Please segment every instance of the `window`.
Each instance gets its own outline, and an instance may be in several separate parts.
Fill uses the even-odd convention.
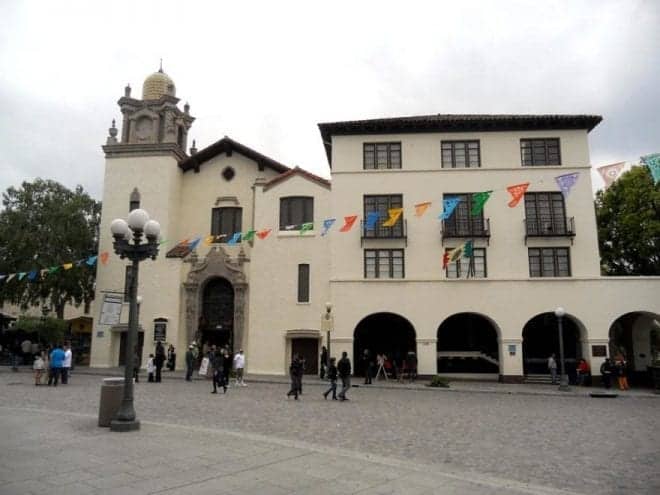
[[[528,252],[530,277],[567,277],[571,276],[569,248],[529,248]]]
[[[219,242],[223,243],[228,241],[232,237],[234,233],[241,232],[242,224],[242,208],[236,207],[221,207],[212,209],[212,218],[211,235],[218,236],[223,235],[225,236],[220,238]]]
[[[486,255],[486,248],[473,248],[473,255],[471,258],[463,257],[456,261],[449,263],[446,269],[446,277],[455,279],[460,278],[487,278]],[[446,248],[445,251],[448,252],[454,248]]]
[[[404,253],[403,249],[366,249],[364,252],[364,274],[365,278],[404,278]]]
[[[392,208],[403,208],[402,195],[370,195],[364,197],[364,218],[366,219],[369,213],[376,212],[380,214],[378,221],[373,229],[363,229],[363,236],[367,238],[400,238],[404,237],[403,221],[403,213],[393,227],[383,227],[382,224],[389,218],[389,214],[388,210]]]
[[[124,298],[124,302],[130,302],[130,288],[132,281],[133,273],[132,269],[132,265],[127,265],[125,268],[125,275]]]
[[[476,168],[480,167],[480,141],[442,141],[441,145],[442,155],[442,168]]]
[[[537,193],[525,193],[525,200],[526,230],[527,235],[536,236],[557,236],[567,234],[567,230],[564,199],[562,192],[539,192]]]
[[[561,165],[559,138],[547,138],[545,139],[521,139],[521,148],[522,166],[529,166]]]
[[[130,195],[129,202],[129,212],[140,208],[140,201],[141,197],[139,192],[137,188],[134,188]]]
[[[297,301],[300,303],[305,303],[309,302],[309,291],[310,275],[309,264],[298,264],[298,297]]]
[[[390,143],[365,143],[363,146],[363,167],[365,170],[376,169],[401,169],[401,142],[392,142]]]
[[[313,222],[313,197],[286,197],[280,199],[280,230],[291,230],[292,225],[295,230],[300,230],[302,224]]]
[[[455,193],[442,195],[444,200],[450,197],[460,197],[461,201],[457,205],[451,216],[443,222],[443,237],[485,237],[488,233],[486,228],[483,214],[483,210],[477,215],[472,215],[471,211],[473,207],[474,193]]]

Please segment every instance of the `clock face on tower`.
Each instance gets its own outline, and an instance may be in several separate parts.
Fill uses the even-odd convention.
[[[136,131],[135,129],[136,136],[139,141],[144,141],[149,140],[152,134],[153,124],[152,120],[147,117],[141,117],[136,123]]]

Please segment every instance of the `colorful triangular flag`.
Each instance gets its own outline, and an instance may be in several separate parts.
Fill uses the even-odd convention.
[[[98,256],[95,255],[88,258],[85,262],[88,266],[92,266],[96,264]]]
[[[443,199],[443,211],[439,217],[440,220],[446,220],[450,218],[457,205],[461,202],[461,197],[451,197]]]
[[[265,229],[258,231],[256,234],[258,238],[262,240],[266,238],[270,233],[273,230],[271,229]]]
[[[241,233],[239,232],[235,233],[234,233],[232,237],[227,243],[229,245],[234,245],[241,241]]]
[[[524,196],[525,193],[530,184],[529,182],[519,184],[510,186],[507,187],[507,191],[511,194],[512,198],[507,205],[510,207],[515,207]]]
[[[380,217],[380,213],[376,211],[371,211],[373,212],[368,212],[365,224],[365,228],[369,230],[370,230],[374,229]]]
[[[255,230],[249,230],[243,237],[243,241],[251,241],[254,239],[256,232]]]
[[[477,193],[472,196],[472,201],[473,203],[471,213],[472,216],[476,216],[480,214],[493,191],[491,190]]]
[[[16,274],[14,273],[12,274],[7,275],[6,282],[8,282],[14,278],[15,278]]]
[[[579,175],[579,171],[574,173],[565,174],[555,177],[555,181],[556,181],[561,191],[566,199],[570,191],[577,181]]]
[[[340,232],[346,232],[350,231],[354,224],[357,218],[357,215],[352,215],[350,216],[345,216],[344,218],[345,224],[341,227]]]
[[[471,240],[467,240],[464,245],[463,256],[466,257],[472,257],[473,255],[473,241]]]
[[[56,266],[50,267],[49,270],[48,268],[49,274],[53,274],[57,272],[61,267],[61,265],[58,265]]]
[[[616,181],[622,172],[626,162],[619,162],[613,164],[607,165],[597,168],[597,170],[601,176],[605,184],[605,189],[609,188],[614,181]]]
[[[37,270],[33,270],[28,273],[28,280],[33,282],[34,281],[36,280],[38,273],[38,271]]]
[[[191,243],[190,241],[189,247],[188,245],[190,251],[192,251],[198,246],[201,241],[201,237],[196,237]]]
[[[430,201],[426,201],[428,202],[425,202],[414,205],[415,209],[415,216],[422,217],[426,211],[432,203]]]
[[[381,225],[384,227],[393,227],[397,222],[401,215],[403,211],[403,208],[393,208],[388,210],[389,217],[390,218]]]
[[[646,155],[641,157],[641,161],[648,166],[654,180],[654,184],[660,183],[660,153],[653,153],[655,154]]]
[[[301,225],[300,231],[300,235],[304,235],[302,234],[307,231],[311,231],[313,228],[313,223],[311,222],[306,222]]]
[[[64,270],[69,270],[73,267],[73,263],[65,263],[67,264],[63,264],[62,266]]]
[[[105,251],[101,253],[100,252],[100,257],[101,263],[106,266],[109,260],[109,252]]]
[[[321,234],[321,236],[325,236],[336,221],[336,218],[330,218],[323,220],[323,230]]]
[[[206,246],[210,246],[214,243],[215,239],[215,236],[213,235],[209,235],[205,237],[203,243]]]
[[[18,280],[20,281],[26,276],[26,272],[19,272],[18,275]]]

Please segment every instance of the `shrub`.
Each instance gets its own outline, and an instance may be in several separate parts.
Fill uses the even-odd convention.
[[[450,386],[450,380],[445,377],[441,377],[443,376],[435,375],[431,380],[428,386],[432,387],[449,388]]]

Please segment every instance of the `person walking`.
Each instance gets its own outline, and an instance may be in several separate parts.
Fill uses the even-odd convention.
[[[581,358],[578,363],[576,370],[577,378],[577,386],[585,386],[590,372],[589,366],[585,359]]]
[[[320,357],[320,378],[322,381],[325,377],[327,369],[329,365],[328,360],[328,352],[326,346],[322,346],[322,349]]]
[[[558,383],[557,376],[557,365],[554,353],[548,358],[547,363],[547,367],[551,375],[551,383],[554,385]]]
[[[341,401],[349,400],[346,396],[347,391],[351,386],[350,378],[351,374],[351,364],[350,360],[347,355],[347,352],[342,352],[342,357],[337,364],[337,368],[339,376],[342,382],[342,389],[338,396]]]
[[[226,393],[227,387],[224,378],[224,363],[223,354],[221,349],[217,349],[213,354],[211,363],[213,367],[213,388],[212,393],[217,393],[217,385],[221,386],[223,389],[223,393]]]
[[[236,374],[236,386],[247,386],[244,382],[245,357],[242,349],[239,349],[239,352],[235,356],[233,362],[234,367]]]
[[[620,390],[624,391],[629,389],[627,378],[627,363],[624,357],[620,356],[616,363],[615,368],[616,366],[616,372],[618,380],[618,385]]]
[[[45,368],[45,364],[43,358],[39,354],[35,356],[33,365],[35,382],[35,386],[39,386],[41,383],[41,379],[43,372]]]
[[[338,373],[336,365],[336,358],[330,358],[330,360],[327,372],[328,379],[330,380],[330,387],[323,393],[324,399],[328,400],[327,399],[328,394],[332,391],[332,400],[337,400],[337,396],[336,392],[337,386],[337,379]]]
[[[53,350],[50,355],[50,371],[48,383],[48,386],[54,385],[56,387],[62,372],[62,368],[65,355],[64,351],[62,349],[60,344],[57,344]]]
[[[64,347],[64,359],[62,369],[61,382],[63,385],[68,384],[68,378],[69,378],[72,365],[72,352],[71,348],[70,343],[66,343]]]
[[[229,382],[230,378],[230,374],[232,369],[233,360],[227,346],[223,350],[223,381],[224,379],[223,387],[229,388],[230,384]]]
[[[188,349],[185,355],[186,370],[185,381],[192,381],[194,358],[193,345],[191,344]]]
[[[155,369],[155,382],[160,384],[161,380],[161,374],[163,366],[165,362],[166,358],[165,350],[162,342],[158,341],[156,346],[155,353],[154,361]]]
[[[611,387],[612,368],[612,364],[609,358],[606,358],[600,367],[601,378],[604,388],[609,390]]]
[[[154,355],[150,353],[146,368],[148,375],[148,382],[154,383],[154,373],[155,369],[154,360]]]
[[[301,388],[301,383],[303,372],[303,364],[298,354],[294,354],[289,370],[290,374],[291,383],[291,387],[288,393],[287,392],[287,397],[294,395],[295,400],[298,400],[299,393]]]

